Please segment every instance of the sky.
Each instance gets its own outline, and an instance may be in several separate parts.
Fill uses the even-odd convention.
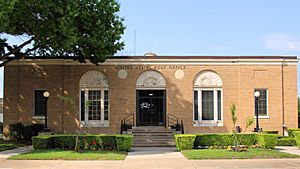
[[[124,23],[126,30],[122,39],[126,44],[123,50],[117,53],[117,55],[143,55],[150,51],[160,55],[228,55],[232,56],[255,55],[295,55],[300,56],[300,0],[203,0],[132,0],[118,0],[121,6],[119,15],[125,19]],[[3,97],[3,68],[0,68],[0,97]],[[299,74],[299,67],[298,70],[298,95],[300,95]],[[11,38],[11,42],[20,40]],[[134,31],[136,36],[134,37]]]

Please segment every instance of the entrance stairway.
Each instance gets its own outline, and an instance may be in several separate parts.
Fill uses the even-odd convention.
[[[134,136],[134,147],[171,147],[175,146],[175,144],[173,131],[174,130],[159,126],[148,126],[146,127],[136,127],[132,129],[131,130],[131,131]]]

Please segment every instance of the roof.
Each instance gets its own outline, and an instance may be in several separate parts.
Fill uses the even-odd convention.
[[[288,64],[297,65],[298,61],[297,56],[114,56],[107,59],[103,63],[99,63],[99,65],[124,65],[141,64],[145,65],[158,64],[174,64],[197,65],[211,64],[218,65],[222,64],[239,65],[245,64],[247,65],[251,64],[252,65],[262,64],[267,65],[265,64],[272,65],[286,65]],[[95,65],[88,60],[84,64],[77,61],[70,57],[26,57],[21,59],[12,61],[7,64],[7,66],[12,65],[30,65],[34,64],[43,65]]]
[[[270,56],[264,55],[257,55],[253,56],[249,55],[239,56],[229,56],[231,55],[223,56],[189,56],[181,55],[183,56],[168,55],[170,56],[164,55],[166,56],[113,56],[108,59],[297,59],[297,56],[295,55],[282,55],[284,56],[277,55],[279,56],[274,55]],[[26,57],[23,59],[74,59],[71,57],[46,57],[37,56],[33,57]]]
[[[115,57],[111,57],[110,59],[297,59],[297,56],[113,56]]]

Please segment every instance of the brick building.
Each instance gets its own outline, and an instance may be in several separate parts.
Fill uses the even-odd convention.
[[[8,124],[21,121],[25,123],[44,123],[46,110],[48,115],[48,125],[51,130],[58,133],[74,133],[79,130],[80,123],[82,127],[82,132],[91,133],[120,133],[120,121],[127,116],[134,115],[134,126],[168,126],[171,116],[176,117],[183,122],[186,133],[214,133],[231,132],[234,127],[232,123],[230,108],[234,103],[237,107],[238,123],[243,129],[247,117],[254,117],[256,108],[259,115],[259,123],[263,130],[277,130],[282,134],[284,130],[284,126],[288,128],[296,128],[298,124],[297,117],[297,56],[212,56],[207,57],[203,56],[184,57],[176,56],[142,56],[140,57],[116,57],[105,61],[97,66],[90,63],[82,64],[69,59],[43,59],[39,58],[14,61],[5,66],[4,73],[4,133],[8,131]],[[258,90],[260,94],[256,103],[253,93]],[[42,95],[46,90],[50,93],[48,100]],[[250,130],[254,129],[254,124]]]

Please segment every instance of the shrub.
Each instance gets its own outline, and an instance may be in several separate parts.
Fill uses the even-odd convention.
[[[175,140],[176,146],[178,151],[185,150],[193,149],[194,148],[194,144],[196,137],[196,135],[178,134],[179,135],[175,135]]]
[[[122,151],[127,151],[127,152],[131,151],[131,149],[133,141],[133,136],[131,135],[125,135],[119,136],[121,135],[116,135],[115,138],[116,138],[117,150]]]
[[[196,135],[195,147],[198,148],[198,147],[209,146],[230,146],[234,145],[234,138],[233,134],[228,133],[226,134],[200,134]],[[241,139],[241,145],[252,145],[256,144],[256,134],[238,134],[237,136],[240,141]],[[243,137],[242,138],[242,139],[239,138]]]
[[[288,133],[289,137],[294,137],[294,136],[293,132],[298,131],[300,131],[300,128],[290,128],[289,130],[288,128]]]
[[[25,133],[25,129],[24,125],[20,122],[16,123],[14,123],[9,125],[9,135],[11,139],[18,140],[23,140],[23,137]]]
[[[278,131],[272,130],[266,130],[262,132],[265,134],[274,134],[278,135]]]
[[[275,145],[280,146],[295,146],[296,144],[296,142],[294,138],[288,137],[281,137],[283,138],[279,138],[277,141],[277,144]]]
[[[133,140],[133,136],[129,135],[79,135],[79,139],[78,148],[81,150],[111,150],[126,151],[130,151],[131,149],[132,144]],[[34,150],[35,149],[54,149],[56,148],[68,150],[76,148],[75,147],[76,138],[77,136],[75,135],[51,135],[47,136],[36,136],[32,138],[32,142]]]
[[[243,135],[238,135],[238,139],[239,137],[243,137],[242,142],[241,140],[241,145],[249,145],[247,146],[255,145],[257,143],[257,139],[256,135],[258,134],[245,134],[242,136]]]
[[[11,139],[21,141],[19,140],[31,141],[31,138],[38,135],[38,132],[41,132],[43,130],[44,126],[43,124],[29,124],[25,125],[20,122],[16,123],[14,123],[9,125],[9,135]]]
[[[293,133],[296,143],[299,149],[300,147],[300,131],[294,131]]]
[[[49,136],[36,136],[32,137],[32,144],[34,149],[37,150],[51,149],[53,144],[50,142],[52,141]]]
[[[116,149],[117,145],[116,144],[116,140],[115,135],[103,135],[102,137],[101,135],[99,142],[100,140],[100,144],[99,144],[101,148],[102,149],[107,150],[111,150]]]
[[[259,146],[260,147],[266,149],[274,149],[276,145],[278,137],[277,139],[277,135],[273,134],[258,134],[257,137],[257,142]]]
[[[226,146],[233,145],[233,135],[231,134],[198,134],[197,136],[196,134],[195,147],[198,148],[200,146]]]

